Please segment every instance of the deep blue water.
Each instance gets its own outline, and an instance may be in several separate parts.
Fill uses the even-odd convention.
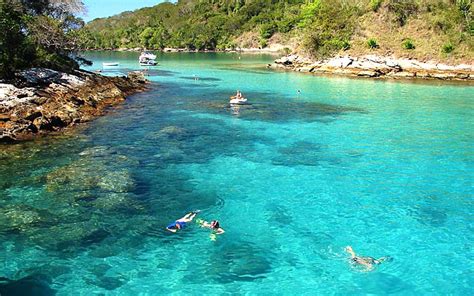
[[[26,287],[60,295],[161,295],[165,294],[218,295],[386,295],[468,295],[474,293],[473,209],[474,146],[474,87],[436,82],[408,82],[363,80],[268,71],[265,66],[273,57],[262,55],[215,54],[165,54],[159,56],[160,66],[150,69],[150,91],[130,97],[123,105],[110,110],[109,114],[63,136],[52,136],[12,146],[0,146],[0,276],[20,282],[0,281],[0,293]],[[199,217],[206,220],[219,219],[226,232],[213,241],[207,231],[193,224],[177,234],[166,232],[166,225],[193,209],[202,209]],[[103,70],[106,75],[117,75],[138,67],[136,53],[94,53],[86,54],[96,63],[90,70],[100,69],[102,61],[119,61],[119,68]],[[352,266],[343,248],[349,244],[361,255],[377,257],[388,255],[394,259],[366,273]],[[228,107],[227,100],[239,88],[253,105]]]

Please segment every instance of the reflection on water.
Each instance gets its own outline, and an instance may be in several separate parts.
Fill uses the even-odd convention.
[[[464,108],[472,96],[472,89],[452,86],[440,87],[312,77],[305,75],[268,72],[240,71],[255,62],[266,63],[269,57],[249,56],[191,55],[160,55],[160,66],[149,70],[150,91],[132,96],[123,106],[67,135],[58,135],[10,146],[0,146],[0,259],[3,263],[0,284],[0,294],[28,295],[27,290],[34,287],[39,295],[104,294],[135,295],[141,293],[240,294],[324,294],[377,294],[381,293],[428,294],[434,290],[446,294],[471,293],[468,266],[458,262],[468,262],[471,232],[472,186],[466,178],[472,171],[465,143],[473,134],[465,123],[471,114]],[[226,232],[215,241],[209,240],[209,232],[192,223],[178,235],[167,232],[163,227],[193,209],[202,209],[199,217],[206,220],[219,219]],[[371,273],[360,274],[351,269],[343,249],[348,244],[368,255],[389,255],[396,259]],[[93,53],[91,58],[101,61],[120,60],[121,70],[138,68],[136,53]],[[229,105],[228,97],[241,88],[251,105]],[[445,260],[433,260],[433,254],[440,254]],[[444,100],[433,100],[433,92]]]

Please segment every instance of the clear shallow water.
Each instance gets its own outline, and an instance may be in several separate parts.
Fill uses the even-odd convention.
[[[108,294],[112,295],[203,294],[285,295],[446,294],[473,294],[473,188],[474,88],[460,85],[422,84],[324,77],[268,71],[263,66],[272,60],[270,56],[219,54],[166,54],[159,56],[160,66],[150,70],[151,91],[130,97],[126,103],[70,135],[51,137],[12,146],[1,146],[0,163],[0,276],[16,279],[32,275],[62,295]],[[226,232],[215,241],[209,240],[209,233],[193,225],[177,235],[163,230],[167,224],[192,209],[202,209],[200,217],[208,220],[218,218]],[[351,267],[342,248],[351,244],[358,254],[377,257],[389,254],[394,260],[367,274]],[[102,61],[120,61],[120,69],[104,71],[111,76],[137,67],[137,53],[95,53],[88,56],[98,63],[90,69],[101,68]],[[254,105],[230,109],[225,101],[239,88]]]

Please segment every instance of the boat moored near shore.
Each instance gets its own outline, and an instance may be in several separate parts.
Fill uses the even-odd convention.
[[[105,67],[115,67],[119,66],[119,63],[117,62],[104,62],[101,64]]]
[[[141,66],[156,66],[158,63],[156,61],[157,56],[151,52],[145,51],[144,53],[143,51],[139,57],[139,62]]]

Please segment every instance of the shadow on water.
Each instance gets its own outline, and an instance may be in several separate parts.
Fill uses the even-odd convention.
[[[113,277],[103,275],[105,276],[99,276],[92,279],[88,278],[84,279],[87,284],[102,288],[109,291],[112,291],[118,288],[119,288],[128,282],[128,279],[124,276]]]
[[[299,165],[312,166],[317,166],[323,158],[321,151],[321,146],[317,144],[305,141],[298,141],[287,147],[279,148],[278,151],[279,155],[278,155],[272,159],[272,164],[276,165],[293,166]]]
[[[368,273],[357,274],[355,280],[356,288],[351,291],[346,291],[349,293],[356,293],[360,292],[364,294],[389,295],[398,294],[402,294],[408,291],[414,291],[414,287],[400,278],[393,275],[381,272],[374,272]]]
[[[212,77],[208,77],[192,76],[180,76],[179,78],[188,80],[207,81],[222,81],[222,79]]]
[[[252,68],[249,68],[248,65],[243,66],[240,64],[228,64],[217,67],[222,70],[229,70],[254,74],[263,75],[270,75],[274,73],[275,72],[270,71],[266,68],[260,66]]]
[[[409,210],[410,214],[420,223],[427,226],[434,227],[442,227],[447,222],[448,218],[447,210],[443,204],[441,204],[441,200],[436,196],[425,196],[421,202]]]
[[[177,72],[153,68],[142,68],[138,69],[126,68],[116,67],[118,68],[105,68],[100,70],[100,73],[105,75],[122,76],[128,76],[126,75],[130,72],[137,71],[143,71],[147,76],[154,77],[152,76],[159,77],[170,77],[174,76],[179,73]]]
[[[248,242],[238,240],[230,243],[225,243],[216,250],[210,253],[206,263],[196,267],[197,271],[186,276],[184,280],[194,283],[200,284],[212,282],[223,284],[242,281],[246,282],[253,281],[265,278],[267,274],[271,272],[271,263],[269,258],[273,256],[270,252]],[[196,272],[202,276],[198,277],[194,276]]]
[[[288,121],[319,122],[329,122],[334,120],[338,117],[351,112],[364,113],[364,109],[313,102],[305,102],[297,101],[282,97],[275,97],[275,94],[250,92],[245,94],[248,100],[249,104],[240,106],[239,115],[241,119],[283,123]],[[233,94],[235,91],[229,90],[230,91],[216,92],[202,96],[197,95],[192,99],[188,100],[183,107],[191,111],[200,112],[205,112],[217,114],[230,114],[235,113],[232,107],[228,102],[229,98],[229,94]]]
[[[293,166],[318,166],[322,163],[336,164],[340,164],[341,162],[340,158],[332,156],[320,145],[316,143],[305,141],[297,141],[285,147],[279,148],[276,156],[272,158],[272,165]]]
[[[268,212],[269,218],[269,220],[268,218],[270,224],[276,224],[282,227],[282,228],[286,228],[286,227],[294,222],[294,219],[287,208],[283,206],[279,205],[277,205],[272,202],[273,203],[269,203],[266,207],[266,211]]]
[[[170,77],[174,76],[179,73],[178,72],[166,70],[158,69],[148,69],[146,72],[149,76],[154,77],[152,76],[166,77]]]
[[[33,275],[17,280],[10,280],[4,277],[0,277],[0,295],[5,296],[46,296],[55,295],[56,291],[50,287],[51,281],[47,276],[39,275]]]

